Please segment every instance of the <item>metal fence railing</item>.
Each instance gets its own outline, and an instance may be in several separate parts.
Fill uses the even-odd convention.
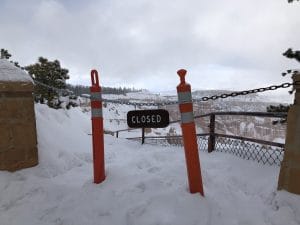
[[[284,144],[252,138],[216,133],[215,130],[215,117],[227,115],[236,116],[247,116],[264,117],[285,118],[287,113],[276,113],[254,112],[217,112],[203,115],[195,116],[195,119],[198,118],[208,117],[210,122],[209,125],[209,132],[205,133],[197,134],[197,141],[199,150],[210,152],[214,151],[230,153],[248,160],[254,160],[260,163],[271,165],[280,165],[284,154]],[[166,146],[183,146],[182,136],[146,136],[142,128],[142,133],[141,137],[128,138],[126,139],[139,141],[143,144],[148,144]],[[116,135],[118,138],[120,132],[127,131],[125,130],[116,131]],[[173,121],[170,123],[181,122],[179,121]]]

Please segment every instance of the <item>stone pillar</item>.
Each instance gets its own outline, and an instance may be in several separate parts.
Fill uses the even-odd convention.
[[[30,82],[6,82],[0,80],[0,170],[16,171],[17,170],[34,166],[38,164],[38,157],[37,142],[36,127],[34,107],[34,103],[32,94],[33,90],[33,84]]]
[[[295,91],[296,89],[294,104],[290,108],[288,113],[287,124],[286,138],[284,158],[282,162],[280,172],[278,184],[278,191],[283,189],[289,192],[296,194],[300,194],[300,84],[294,85]],[[300,82],[300,72],[292,76],[294,82]]]

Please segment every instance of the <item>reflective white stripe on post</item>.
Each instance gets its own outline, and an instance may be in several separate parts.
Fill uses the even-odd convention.
[[[102,97],[101,92],[92,92],[91,95],[91,100],[95,100],[102,101]]]
[[[103,117],[102,108],[92,108],[91,113],[92,117]]]
[[[187,123],[194,122],[194,117],[193,112],[184,112],[186,113],[181,113],[181,122],[183,123]]]
[[[178,92],[178,98],[179,104],[185,103],[189,103],[192,102],[192,97],[191,92],[187,91],[188,92]]]

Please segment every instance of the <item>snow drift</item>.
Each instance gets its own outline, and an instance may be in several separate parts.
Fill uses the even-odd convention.
[[[264,166],[255,162],[243,160],[231,155],[217,152],[211,153],[200,152],[202,170],[204,185],[205,199],[198,194],[190,194],[187,189],[187,179],[183,149],[178,147],[170,147],[150,146],[115,138],[109,135],[105,136],[106,180],[101,184],[97,185],[93,184],[92,169],[92,163],[90,127],[90,117],[82,112],[77,108],[67,111],[50,109],[44,105],[36,105],[38,140],[40,163],[37,167],[23,170],[14,173],[0,172],[0,225],[7,225],[120,225],[177,225],[193,225],[197,224],[226,225],[238,224],[243,225],[257,224],[262,225],[266,224],[279,225],[286,224],[293,225],[300,224],[300,197],[283,191],[276,191],[279,168],[275,166]]]

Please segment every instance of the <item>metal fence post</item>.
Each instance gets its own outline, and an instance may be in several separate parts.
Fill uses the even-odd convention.
[[[180,77],[180,83],[177,87],[179,106],[181,117],[181,125],[183,140],[184,147],[186,160],[187,170],[189,184],[189,188],[191,193],[200,193],[203,197],[204,195],[200,164],[197,141],[195,125],[193,111],[193,106],[191,92],[191,86],[185,82],[185,76],[187,71],[183,69],[176,71]]]
[[[92,125],[92,129],[93,151],[93,163],[94,179],[94,183],[98,184],[105,180],[104,149],[104,137],[103,120],[102,105],[101,88],[99,84],[98,72],[95,70],[91,70],[91,76],[92,86],[90,87],[91,97],[91,107]]]
[[[211,114],[210,117],[209,133],[208,146],[208,151],[210,154],[213,150],[214,152],[215,146],[215,114]]]
[[[145,128],[142,128],[142,144],[144,144],[145,138]]]

